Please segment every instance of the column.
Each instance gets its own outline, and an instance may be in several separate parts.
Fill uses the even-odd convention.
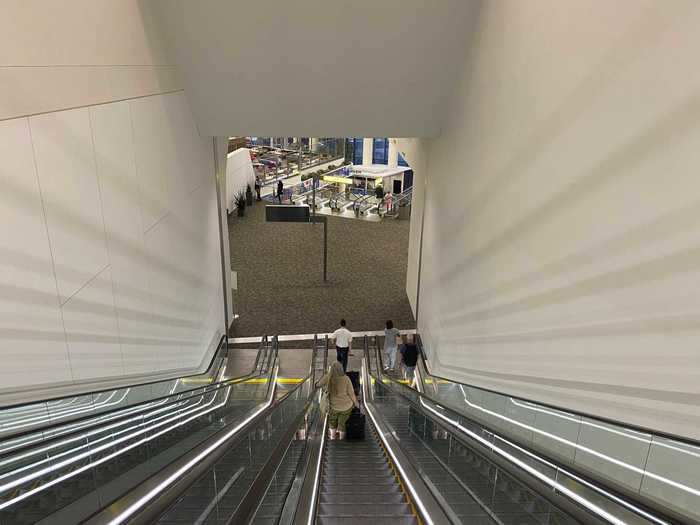
[[[373,156],[373,138],[363,138],[363,152],[362,161],[363,165],[371,165]]]
[[[396,138],[388,138],[388,166],[393,167],[397,167],[398,165],[399,151],[398,146],[398,142]]]

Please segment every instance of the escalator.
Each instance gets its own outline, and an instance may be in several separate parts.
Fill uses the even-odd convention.
[[[296,443],[283,471],[284,483],[271,484],[252,522],[273,524],[378,523],[406,523],[523,525],[628,524],[666,524],[685,523],[646,508],[631,500],[563,470],[557,472],[554,464],[547,460],[543,463],[531,452],[508,444],[507,440],[439,403],[422,393],[422,386],[445,381],[419,376],[419,390],[408,387],[407,382],[384,374],[378,344],[366,341],[362,380],[367,429],[365,441],[331,441],[326,438],[325,417],[305,425],[309,434],[304,444]]]
[[[227,359],[228,349],[223,340],[205,374],[117,389],[10,408],[3,415],[5,432],[0,434],[0,523],[6,525],[79,523],[125,492],[142,483],[177,458],[200,445],[227,424],[239,420],[265,401],[271,371],[276,358],[274,344],[263,337],[250,371],[241,377],[226,378],[233,370]]]
[[[368,423],[366,439],[360,442],[332,440],[326,441],[319,487],[319,501],[316,516],[316,523],[320,525],[366,523],[374,523],[378,520],[388,524],[418,524],[418,519],[396,473],[380,442],[373,425]]]
[[[423,361],[416,367],[417,389],[383,371],[378,341],[366,337],[364,348],[350,365],[361,369],[361,402],[366,418],[366,437],[360,441],[327,439],[327,418],[320,413],[317,382],[328,366],[328,339],[314,339],[312,349],[286,348],[287,363],[281,363],[277,341],[259,348],[253,375],[182,390],[175,389],[169,395],[45,429],[44,440],[0,454],[0,524],[56,523],[121,524],[236,524],[241,523],[299,525],[348,523],[510,525],[640,524],[671,525],[690,521],[672,519],[560,466],[553,461],[509,440],[508,436],[457,410],[461,395],[467,400],[463,386],[429,375]],[[74,404],[60,403],[63,412]],[[77,425],[73,433],[65,426]]]

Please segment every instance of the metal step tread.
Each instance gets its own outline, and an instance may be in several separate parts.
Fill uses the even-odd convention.
[[[358,524],[379,525],[413,525],[419,523],[415,516],[383,517],[356,516],[352,517],[335,516],[319,516],[316,520],[316,525],[354,525]]]
[[[358,501],[354,503],[319,503],[318,516],[405,516],[413,516],[412,512],[409,506],[405,502],[397,504],[391,503],[367,503]]]
[[[417,523],[411,507],[399,484],[384,452],[379,443],[371,422],[367,421],[366,437],[362,442],[330,440],[326,442],[323,456],[320,489],[320,497],[316,523],[362,523],[371,518],[373,525],[380,525],[386,518],[388,523]]]

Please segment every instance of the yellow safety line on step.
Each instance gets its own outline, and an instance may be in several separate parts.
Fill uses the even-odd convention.
[[[424,525],[416,509],[412,500],[409,496],[400,476],[396,470],[395,466],[385,447],[383,442],[375,436],[375,438],[381,448],[386,461],[393,474],[394,477],[399,486],[401,491],[404,496],[412,514],[416,519],[419,525]]]
[[[282,384],[296,384],[300,383],[305,379],[301,378],[283,378],[277,377],[277,383]],[[245,384],[263,384],[268,382],[270,380],[267,378],[255,378],[244,381]]]

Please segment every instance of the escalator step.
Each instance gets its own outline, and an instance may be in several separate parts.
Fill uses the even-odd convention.
[[[398,486],[394,478],[388,478],[381,480],[366,482],[358,482],[356,478],[354,478],[353,482],[342,481],[338,481],[331,479],[324,479],[322,483],[322,492],[344,487],[355,492],[380,492],[391,491],[391,489]]]
[[[319,493],[332,495],[337,494],[348,494],[360,497],[365,494],[380,494],[384,495],[401,494],[401,490],[398,484],[386,485],[380,487],[373,485],[366,485],[358,486],[338,484],[339,485],[323,485]]]
[[[318,516],[347,516],[358,517],[362,516],[373,517],[396,516],[412,516],[409,506],[404,503],[395,504],[389,503],[365,503],[361,500],[354,503],[319,503]]]
[[[320,498],[320,503],[333,503],[337,504],[344,503],[355,503],[360,500],[364,503],[384,503],[399,504],[406,503],[405,496],[398,490],[393,493],[378,493],[374,492],[361,494],[351,494],[343,492],[335,493],[321,493]]]
[[[358,479],[357,475],[346,469],[340,471],[340,473],[324,472],[324,483],[331,482],[335,484],[355,484]],[[374,471],[372,472],[362,471],[363,481],[367,481],[373,484],[382,483],[396,483],[395,478],[389,469],[386,468],[382,471]]]
[[[357,524],[378,525],[413,525],[419,523],[415,516],[385,517],[380,518],[374,517],[361,516],[353,517],[331,516],[319,516],[316,520],[316,525],[353,525]]]

